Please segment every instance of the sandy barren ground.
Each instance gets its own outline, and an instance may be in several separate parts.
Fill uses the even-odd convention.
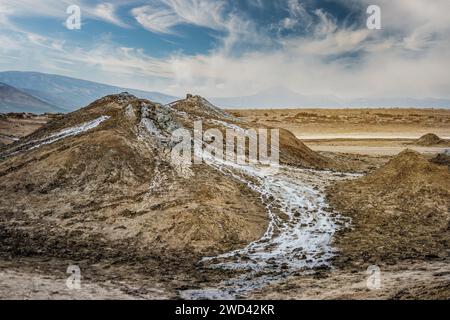
[[[428,156],[432,156],[438,153],[445,151],[449,147],[439,146],[418,146],[413,144],[413,139],[404,140],[406,139],[324,139],[322,140],[304,140],[305,144],[315,151],[324,152],[334,152],[377,156],[382,155],[389,156],[393,156],[399,153],[403,150],[407,148],[417,151]]]
[[[118,288],[106,283],[100,284],[89,282],[82,282],[82,289],[71,289],[66,286],[66,279],[62,278],[58,278],[50,275],[44,275],[36,273],[30,273],[22,271],[14,271],[10,269],[8,270],[0,271],[0,281],[2,285],[0,289],[0,296],[13,300],[53,300],[63,300],[112,299],[134,299],[137,297],[125,293]]]
[[[450,110],[446,109],[273,109],[269,110],[229,110],[234,116],[239,116],[249,121],[255,121],[278,127],[286,128],[302,139],[323,139],[340,137],[345,138],[413,138],[418,138],[424,134],[431,132],[443,137],[450,137]]]
[[[52,258],[34,257],[13,257],[1,256],[0,261],[0,299],[27,300],[31,299],[46,300],[80,300],[119,299],[123,300],[146,299],[166,299],[176,297],[170,291],[168,286],[159,281],[148,273],[145,274],[134,269],[131,265],[126,266],[97,263],[93,264],[85,261],[76,261]],[[67,268],[75,264],[80,267],[80,278],[79,287],[68,286],[67,281],[71,274],[67,272]]]
[[[448,299],[450,290],[450,264],[446,262],[434,262],[410,261],[394,265],[384,265],[380,267],[380,287],[371,287],[369,278],[372,274],[365,268],[356,268],[325,270],[312,275],[293,275],[286,278],[282,281],[257,290],[241,298],[254,299],[418,299]],[[167,283],[151,277],[130,272],[130,269],[116,267],[97,265],[82,268],[81,289],[71,289],[66,286],[66,280],[70,275],[65,273],[67,266],[74,262],[69,261],[28,258],[0,259],[0,298],[5,299],[111,299],[170,299],[179,298],[175,289],[196,288],[192,284],[188,285],[178,282],[178,288],[167,286]]]
[[[3,143],[3,145],[12,143],[25,136],[35,131],[50,121],[61,117],[63,115],[55,114],[51,114],[37,115],[26,113],[10,113],[8,114],[0,114],[0,147]]]
[[[415,140],[428,133],[434,133],[444,139],[450,139],[450,110],[442,109],[280,109],[278,110],[231,110],[234,115],[242,117],[251,122],[258,123],[284,128],[292,132],[312,149],[316,151],[338,152],[367,155],[393,155],[397,154],[406,148],[410,148],[426,154],[433,154],[443,151],[448,146],[428,146],[410,145]]]
[[[302,300],[317,299],[321,300],[338,299],[418,299],[448,299],[450,295],[450,264],[446,262],[432,262],[412,261],[393,265],[384,265],[380,267],[380,278],[379,286],[373,286],[370,276],[374,274],[363,268],[345,269],[338,269],[327,272],[321,272],[308,276],[293,276],[288,278],[282,283],[269,286],[263,290],[255,291],[248,298],[257,299],[298,299]]]

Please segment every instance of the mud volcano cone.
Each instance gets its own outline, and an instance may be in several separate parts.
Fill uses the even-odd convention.
[[[377,261],[394,262],[404,259],[409,259],[429,257],[438,257],[445,253],[450,243],[450,172],[447,167],[433,164],[417,152],[410,150],[405,150],[382,167],[365,177],[350,181],[338,183],[329,190],[329,197],[333,205],[341,212],[352,217],[354,229],[340,239],[338,244],[343,252],[342,259],[349,258],[353,261],[363,261],[373,263]]]
[[[240,248],[262,236],[267,229],[268,213],[258,194],[241,181],[206,164],[192,165],[192,176],[182,176],[170,160],[171,134],[177,127],[192,131],[193,121],[202,120],[205,128],[214,127],[224,130],[230,126],[250,127],[247,123],[235,118],[196,95],[164,106],[123,93],[104,97],[86,107],[50,122],[32,134],[2,149],[0,155],[0,189],[4,196],[0,200],[0,247],[5,252],[49,255],[83,259],[118,258],[122,259],[141,258],[173,259],[180,261],[180,257],[194,255],[205,256]],[[330,168],[332,162],[312,151],[287,131],[280,138],[280,158],[286,163],[307,167]]]
[[[444,142],[441,138],[436,135],[432,133],[431,133],[424,135],[417,140],[416,139],[415,144],[422,146],[431,146],[435,145],[440,144],[443,142]]]

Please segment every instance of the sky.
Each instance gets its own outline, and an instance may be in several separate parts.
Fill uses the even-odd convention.
[[[104,1],[80,0],[0,0],[0,71],[12,70],[35,71],[58,74],[125,87],[161,92],[178,96],[190,92],[210,97],[246,96],[276,88],[284,88],[306,95],[331,95],[345,98],[372,97],[450,98],[450,0],[168,0],[129,1],[115,0]],[[366,24],[368,18],[367,9],[371,4],[381,7],[381,30],[370,30]],[[67,29],[66,20],[70,15],[66,11],[70,5],[78,5],[81,10],[81,29]]]

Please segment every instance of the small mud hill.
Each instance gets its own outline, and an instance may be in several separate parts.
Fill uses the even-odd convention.
[[[426,146],[443,145],[448,144],[447,141],[442,139],[436,135],[432,133],[431,133],[424,135],[415,141],[414,144],[421,146]]]
[[[221,109],[215,106],[205,99],[197,95],[187,94],[186,99],[173,102],[169,106],[179,111],[198,118],[205,119],[233,119],[233,117]]]
[[[259,124],[257,125],[235,117],[216,107],[200,96],[188,94],[186,99],[174,102],[168,106],[184,115],[187,120],[184,127],[192,127],[194,120],[202,120],[204,129],[213,128],[221,129],[225,138],[226,129],[257,129],[261,128],[272,129],[270,127]],[[313,151],[293,135],[290,131],[283,129],[279,129],[280,136],[279,145],[280,163],[308,168],[346,170],[345,165],[323,156]]]
[[[332,204],[344,214],[350,216],[353,220],[354,229],[346,232],[336,241],[342,253],[339,262],[344,263],[351,261],[362,261],[368,263],[392,263],[400,259],[425,258],[447,258],[450,247],[450,172],[446,167],[438,166],[428,161],[415,151],[405,150],[381,168],[365,177],[351,181],[339,183],[328,189],[328,196]]]
[[[247,124],[236,119],[197,96],[164,106],[125,93],[105,97],[80,110],[51,121],[30,135],[0,150],[0,188],[2,195],[0,202],[0,250],[18,254],[43,254],[76,258],[142,259],[153,258],[158,260],[203,255],[211,255],[242,247],[252,241],[260,238],[266,230],[268,221],[267,211],[258,194],[241,181],[206,164],[193,165],[188,171],[171,161],[170,154],[172,146],[171,133],[178,128],[193,130],[194,121],[203,120],[204,127],[245,128]],[[331,167],[331,162],[310,150],[292,135],[286,132],[281,135],[280,150],[282,162],[310,167]]]

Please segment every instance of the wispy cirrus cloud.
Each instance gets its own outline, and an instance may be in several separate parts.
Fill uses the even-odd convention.
[[[109,3],[100,3],[87,10],[88,14],[90,14],[91,17],[105,21],[121,27],[130,27],[120,19],[116,13],[117,8],[115,4]]]
[[[79,5],[82,9],[83,15],[91,19],[103,21],[122,27],[128,27],[119,17],[116,12],[118,7],[124,3],[122,2],[100,2],[81,0],[47,0],[43,1],[23,0],[0,0],[0,22],[2,15],[5,22],[8,17],[51,17],[60,18],[63,22],[67,16],[66,9],[71,5]],[[12,21],[8,20],[9,26],[13,27]]]
[[[134,8],[131,12],[139,24],[150,31],[160,33],[174,33],[173,27],[182,24],[189,24],[219,30],[227,30],[227,20],[224,16],[224,9],[226,2],[219,0],[215,1],[205,0],[167,0],[165,1],[155,1],[150,5],[146,5]]]
[[[179,24],[184,22],[176,13],[171,10],[167,8],[154,7],[150,6],[144,6],[135,8],[131,11],[135,19],[140,24],[146,29],[153,32],[167,34],[173,34],[174,32],[173,27]]]
[[[306,28],[312,24],[311,15],[307,12],[302,3],[296,0],[288,0],[286,5],[289,15],[281,20],[278,24],[280,28],[285,29],[292,29],[300,25]]]

